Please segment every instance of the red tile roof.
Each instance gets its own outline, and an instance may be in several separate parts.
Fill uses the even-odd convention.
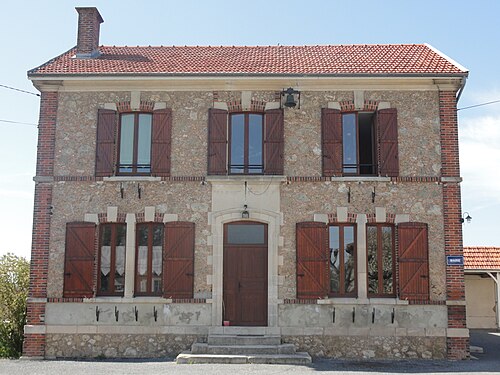
[[[96,58],[86,59],[74,58],[75,48],[28,72],[29,76],[46,75],[119,75],[123,74],[184,75],[316,75],[387,75],[392,76],[407,75],[461,76],[468,73],[465,69],[429,45],[419,44],[417,45],[333,45],[311,46],[229,46],[212,47],[210,46],[128,47],[103,46],[99,48],[101,55]]]
[[[496,270],[500,271],[500,247],[464,247],[464,270]]]

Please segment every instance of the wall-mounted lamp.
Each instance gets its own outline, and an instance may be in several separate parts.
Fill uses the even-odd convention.
[[[285,90],[284,88],[281,94],[281,95],[286,97],[285,98],[284,106],[288,108],[294,108],[298,103],[298,108],[300,108],[300,95],[301,95],[300,91],[295,90],[291,87]],[[296,97],[295,95],[297,95],[297,99]]]
[[[243,210],[241,215],[242,219],[248,219],[249,217],[249,213],[247,209],[247,205],[245,203],[244,208],[244,210]]]
[[[466,220],[468,224],[469,223],[472,221],[472,218],[468,212],[465,212],[462,214],[461,223],[464,223]]]

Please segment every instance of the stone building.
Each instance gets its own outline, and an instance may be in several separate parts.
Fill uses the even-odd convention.
[[[35,357],[158,357],[177,354],[193,345],[224,335],[263,335],[316,356],[398,358],[468,358],[463,266],[446,263],[447,256],[463,256],[456,105],[469,72],[430,45],[375,45],[219,47],[99,47],[99,28],[103,20],[96,8],[79,8],[78,41],[76,47],[27,73],[41,95],[38,153],[36,175],[31,284],[23,355]]]

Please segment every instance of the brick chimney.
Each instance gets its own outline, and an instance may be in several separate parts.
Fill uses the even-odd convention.
[[[100,24],[104,22],[97,8],[93,7],[75,7],[79,15],[77,45],[76,58],[92,58],[97,56],[100,54],[98,49],[99,43]]]

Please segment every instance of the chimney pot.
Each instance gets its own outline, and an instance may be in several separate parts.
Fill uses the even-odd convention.
[[[79,15],[78,26],[77,48],[76,53],[76,58],[91,58],[99,56],[99,42],[100,24],[104,22],[99,12],[96,7],[75,7]]]

